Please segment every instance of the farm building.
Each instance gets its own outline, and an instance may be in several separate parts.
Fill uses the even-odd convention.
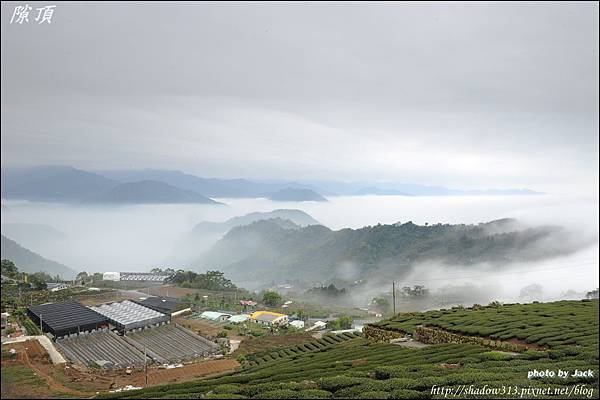
[[[283,325],[288,323],[288,316],[284,314],[277,313],[268,311],[257,311],[251,314],[250,313],[250,318],[256,322],[265,325]]]
[[[118,272],[104,272],[103,275],[103,280],[108,281],[120,281],[120,273]]]
[[[203,319],[205,319],[217,322],[224,322],[228,320],[232,315],[230,314],[213,311],[204,311],[199,317]]]
[[[148,297],[142,300],[136,301],[135,302],[144,306],[165,314],[173,315],[177,315],[183,312],[187,311],[191,311],[189,304],[185,302],[175,298],[169,297],[164,297],[154,296],[152,297]]]
[[[27,313],[34,323],[39,326],[41,321],[43,331],[51,333],[56,338],[67,336],[71,334],[76,334],[108,328],[108,319],[103,315],[76,302],[64,302],[62,303],[50,303],[28,308]]]
[[[304,321],[299,320],[295,320],[290,322],[290,326],[291,326],[297,329],[303,329],[305,325]]]
[[[67,289],[71,286],[70,285],[65,283],[47,283],[47,290],[54,292]]]
[[[172,276],[172,274],[164,273],[153,273],[131,272],[120,272],[120,281],[134,281],[157,282],[163,282]]]
[[[306,331],[318,330],[325,329],[325,328],[327,325],[327,323],[323,321],[316,321],[312,326],[306,329]]]
[[[89,307],[98,313],[103,315],[121,332],[169,323],[170,319],[169,315],[164,314],[129,300],[119,302],[115,302],[92,307]]]
[[[249,318],[249,316],[244,314],[239,314],[241,315],[234,315],[230,317],[227,321],[227,322],[232,323],[241,323],[247,321]]]

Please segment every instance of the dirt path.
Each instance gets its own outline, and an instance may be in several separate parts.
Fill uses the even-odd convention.
[[[91,397],[96,393],[84,392],[80,391],[69,388],[54,380],[54,378],[41,369],[34,363],[30,361],[27,349],[21,353],[22,355],[22,362],[28,367],[45,380],[51,390],[57,392],[69,394],[78,397]]]

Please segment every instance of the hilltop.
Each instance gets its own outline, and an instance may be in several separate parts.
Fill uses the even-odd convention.
[[[391,276],[400,277],[410,272],[413,266],[423,261],[432,260],[450,265],[468,266],[483,263],[500,266],[519,261],[537,260],[572,252],[584,245],[570,239],[570,235],[561,228],[552,226],[532,227],[521,227],[515,220],[500,220],[474,225],[456,225],[444,224],[418,226],[410,222],[400,224],[368,226],[358,229],[343,229],[336,231],[320,225],[285,229],[268,219],[232,229],[208,251],[199,257],[191,266],[201,269],[205,266],[217,267],[236,279],[257,282],[292,279],[308,279],[314,281],[324,281],[338,278],[343,274],[346,279],[362,279],[368,276],[382,278]],[[550,249],[546,244],[551,240],[554,244]]]
[[[265,220],[277,218],[291,222],[290,227],[298,227],[321,224],[319,222],[303,211],[295,209],[278,209],[268,212],[254,212],[244,215],[234,217],[222,222],[202,221],[195,225],[192,230],[183,235],[177,242],[173,249],[165,260],[165,264],[176,265],[187,265],[193,262],[198,256],[202,252],[207,250],[230,230],[235,227],[247,225],[260,220]],[[280,221],[279,227],[285,227]]]

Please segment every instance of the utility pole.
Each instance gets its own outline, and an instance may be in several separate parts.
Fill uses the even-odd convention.
[[[395,281],[392,282],[392,286],[393,306],[393,313],[395,316],[396,312],[396,302],[395,285]]]
[[[147,355],[146,346],[144,343],[144,362],[145,380],[145,387],[148,387],[148,379],[147,362]]]

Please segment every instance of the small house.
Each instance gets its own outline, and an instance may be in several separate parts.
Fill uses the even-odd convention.
[[[251,314],[250,313],[250,318],[256,322],[260,324],[267,325],[286,325],[289,321],[287,315],[268,311],[257,311]]]
[[[232,323],[241,323],[247,321],[249,318],[249,316],[244,314],[239,314],[241,315],[234,315],[230,317],[227,321],[227,322]]]
[[[200,313],[200,318],[208,320],[215,322],[225,322],[233,315],[214,311],[204,311],[201,315]]]
[[[305,325],[304,321],[299,320],[295,320],[291,322],[290,323],[289,325],[297,329],[303,329]]]
[[[71,286],[70,285],[65,283],[47,283],[47,290],[54,292],[67,289]]]

